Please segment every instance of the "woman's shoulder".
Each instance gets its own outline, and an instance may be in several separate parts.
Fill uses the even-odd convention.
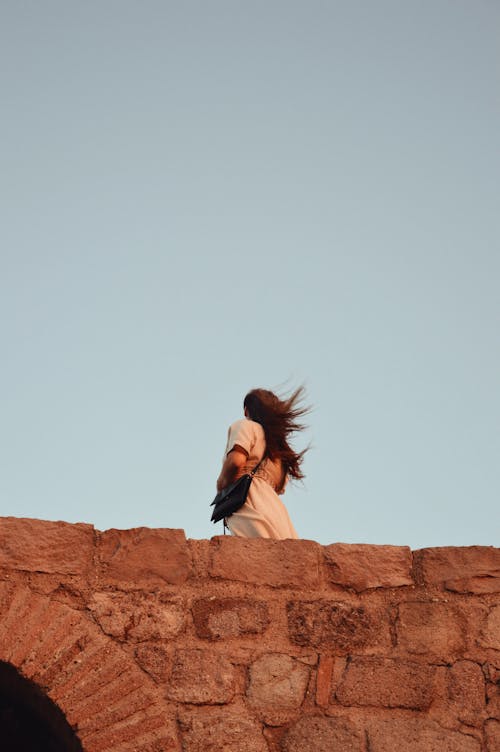
[[[260,436],[264,435],[264,431],[262,426],[258,423],[247,418],[241,418],[231,424],[229,428],[229,432],[231,434],[240,432]]]

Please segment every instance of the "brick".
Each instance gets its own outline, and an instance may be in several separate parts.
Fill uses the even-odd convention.
[[[293,540],[247,539],[232,537],[219,537],[211,540],[211,552],[210,575],[214,577],[275,587],[312,588],[320,583],[319,560],[321,547],[313,541]]]
[[[368,736],[370,752],[387,752],[395,750],[399,752],[481,752],[481,743],[469,735],[446,729],[442,727],[437,723],[422,717],[407,717],[382,720],[374,720],[368,724]]]
[[[290,601],[287,605],[288,628],[290,640],[297,645],[305,646],[334,648],[340,652],[352,652],[367,645],[371,640],[375,640],[381,626],[376,624],[364,606],[351,604],[339,601],[322,601]]]
[[[422,575],[424,583],[428,585],[443,585],[447,590],[464,593],[474,593],[478,594],[500,592],[500,548],[495,548],[491,546],[470,546],[468,547],[444,547],[423,549],[415,553],[415,558]]]
[[[100,535],[98,545],[99,575],[102,582],[106,584],[113,584],[139,586],[144,585],[183,584],[191,573],[191,556],[183,530],[169,529],[152,529],[143,527],[127,530],[110,529]]]
[[[316,679],[316,704],[320,707],[326,708],[328,705],[330,700],[331,686],[335,662],[334,656],[321,654],[320,656]]]
[[[80,575],[86,574],[92,566],[94,546],[94,529],[91,525],[75,524],[9,517],[2,517],[0,521],[0,567],[31,572],[40,572],[53,574]]]
[[[433,695],[433,682],[435,671],[434,667],[405,660],[370,657],[356,657],[349,662],[342,681],[336,693],[337,700],[344,705],[353,705],[424,710],[430,706]]]
[[[193,603],[192,612],[195,629],[198,637],[211,640],[225,640],[229,638],[252,634],[261,634],[267,629],[270,619],[266,602],[242,598],[213,598],[201,598]]]
[[[89,608],[104,632],[123,641],[140,642],[155,639],[171,639],[177,636],[183,629],[185,625],[185,619],[184,610],[178,603],[167,600],[161,595],[153,595],[134,592],[129,593],[95,592],[89,602]]]
[[[462,660],[456,662],[448,671],[448,697],[455,716],[459,721],[468,725],[478,727],[482,725],[486,714],[486,691],[484,675],[480,666],[472,661]]]
[[[310,674],[310,669],[299,661],[284,654],[272,653],[261,656],[251,664],[249,672],[249,684],[246,696],[250,706],[257,710],[260,717],[270,725],[281,725],[292,718],[295,712],[303,702]]]
[[[415,584],[411,576],[412,560],[410,547],[387,546],[336,543],[326,546],[324,550],[329,582],[353,589],[359,592],[370,588],[385,587],[401,587]]]
[[[491,606],[483,623],[479,640],[479,644],[484,647],[500,651],[500,604]]]
[[[415,602],[401,603],[398,608],[398,617],[396,623],[397,641],[399,646],[409,653],[418,654],[430,654],[444,660],[452,660],[455,656],[459,657],[464,648],[465,636],[465,627],[460,617],[449,604],[434,602]]]
[[[194,709],[180,708],[179,713],[179,723],[182,739],[182,752],[268,752],[268,747],[263,734],[262,724],[257,722],[242,708],[229,707],[220,709],[216,708],[205,707]]]
[[[172,670],[167,688],[167,697],[175,701],[194,704],[223,704],[231,701],[235,692],[235,669],[226,657],[211,652],[197,649],[184,649],[177,651],[174,658]]]
[[[500,723],[496,720],[490,719],[485,724],[486,750],[488,752],[498,752],[500,749]]]
[[[359,734],[353,726],[343,719],[327,718],[316,716],[306,716],[301,718],[289,728],[283,739],[282,746],[283,752],[361,752],[364,748]]]

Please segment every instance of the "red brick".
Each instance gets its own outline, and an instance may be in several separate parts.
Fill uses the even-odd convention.
[[[329,703],[330,699],[331,686],[335,659],[333,655],[326,655],[322,654],[320,656],[316,680],[316,704],[321,707],[327,707]]]
[[[354,727],[347,721],[335,718],[326,718],[318,716],[306,716],[301,718],[290,727],[283,738],[282,747],[283,752],[362,752],[364,748],[360,735]],[[385,752],[390,752],[388,748]]]
[[[443,585],[447,590],[464,593],[487,593],[500,592],[500,548],[481,546],[471,546],[469,547],[447,547],[423,549],[415,553],[415,558],[422,575],[424,583],[430,585]]]
[[[433,680],[436,669],[426,665],[404,660],[373,657],[356,657],[349,662],[342,681],[336,693],[337,700],[344,705],[353,705],[424,710],[430,706],[433,694]]]
[[[446,729],[438,724],[423,717],[407,716],[403,717],[384,720],[374,720],[368,724],[369,752],[481,752],[481,743],[469,735]]]
[[[319,569],[319,558],[321,547],[313,541],[293,540],[247,539],[226,536],[211,539],[211,556],[210,573],[213,577],[276,587],[308,588],[317,586],[320,580]]]
[[[173,529],[152,529],[143,527],[126,530],[109,529],[100,535],[98,544],[99,574],[102,583],[125,585],[133,588],[142,585],[183,584],[191,573],[191,558],[184,531]]]
[[[414,601],[399,604],[396,627],[398,646],[410,653],[417,654],[427,654],[446,660],[452,660],[460,655],[463,650],[465,641],[465,627],[460,616],[449,604],[436,602],[425,602]]]
[[[411,574],[412,562],[411,550],[407,547],[336,543],[325,547],[324,549],[330,582],[359,591],[380,587],[400,587],[414,584]]]
[[[9,517],[2,517],[0,521],[0,567],[27,571],[71,575],[86,574],[92,565],[94,546],[94,529],[91,525],[75,524]]]
[[[245,598],[203,598],[193,602],[192,613],[197,637],[213,640],[227,640],[228,638],[251,634],[260,634],[265,631],[270,621],[267,604],[263,602]]]

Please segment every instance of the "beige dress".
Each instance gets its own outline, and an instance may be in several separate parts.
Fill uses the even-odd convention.
[[[273,461],[266,457],[257,471],[250,486],[246,502],[240,510],[227,518],[226,523],[232,534],[239,537],[253,538],[257,537],[279,539],[298,538],[287,511],[277,492],[283,493],[284,489],[282,465],[280,460]],[[264,455],[266,447],[264,430],[260,424],[245,418],[232,423],[228,431],[228,438],[224,458],[237,444],[247,451],[248,458],[243,472],[251,472]]]

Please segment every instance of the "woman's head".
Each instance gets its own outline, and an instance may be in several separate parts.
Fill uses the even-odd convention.
[[[247,417],[261,424],[264,430],[266,441],[266,452],[271,459],[280,458],[285,466],[287,473],[294,478],[299,479],[304,477],[300,469],[305,450],[299,453],[293,451],[287,439],[291,434],[304,428],[299,419],[309,411],[308,407],[300,404],[304,395],[305,388],[301,386],[292,392],[290,396],[279,397],[271,391],[263,389],[253,389],[244,397],[244,407]]]

